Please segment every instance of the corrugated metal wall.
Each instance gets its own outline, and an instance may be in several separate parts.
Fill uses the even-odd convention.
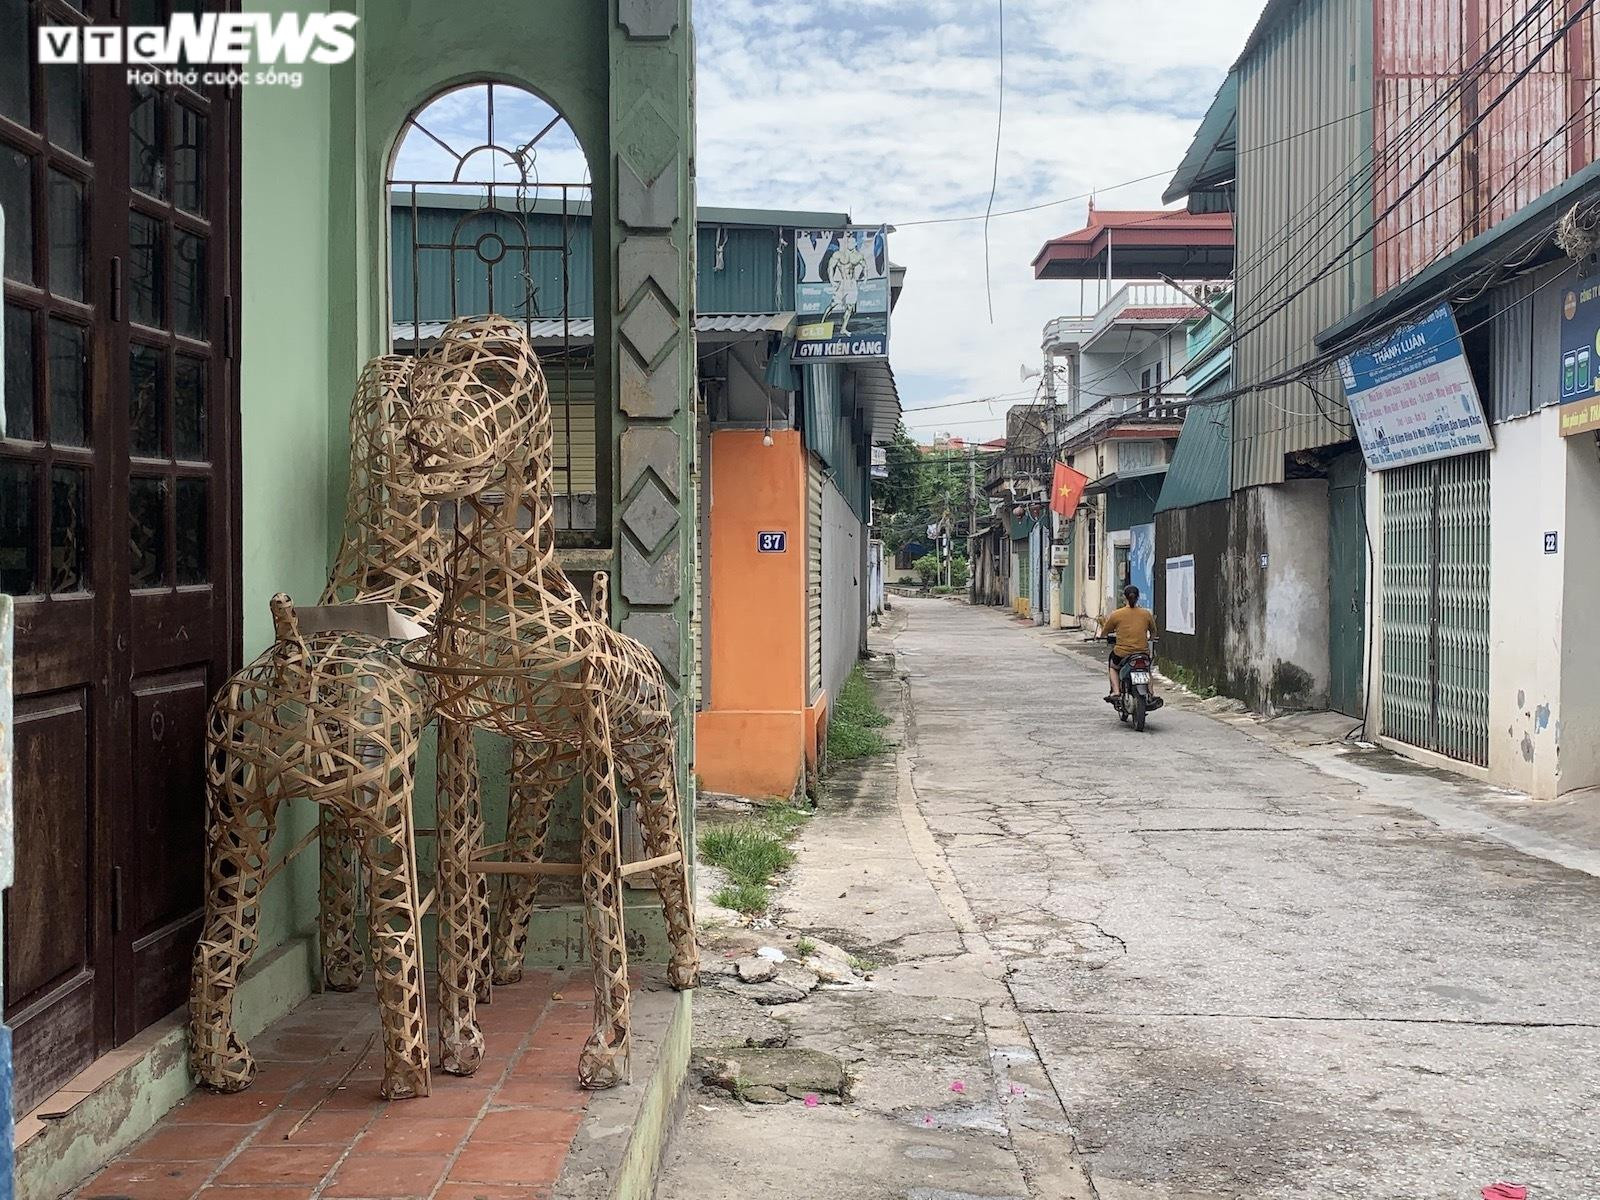
[[[1378,0],[1374,61],[1374,133],[1378,154],[1374,211],[1395,210],[1380,219],[1375,250],[1375,279],[1379,293],[1420,273],[1433,262],[1513,214],[1594,158],[1594,18],[1579,21],[1542,59],[1538,52],[1556,39],[1573,6],[1559,0]],[[1440,166],[1432,166],[1464,131],[1466,140]],[[1519,83],[1514,79],[1525,67],[1531,70]]]
[[[861,636],[862,604],[861,558],[863,525],[833,483],[825,483],[822,494],[823,528],[822,631],[823,669],[822,682],[831,700],[836,700],[857,659]]]
[[[1293,9],[1240,66],[1236,239],[1236,309],[1242,334],[1234,362],[1237,384],[1248,385],[1269,379],[1315,355],[1315,335],[1370,297],[1371,256],[1355,254],[1268,320],[1263,316],[1308,282],[1320,265],[1359,234],[1369,220],[1370,191],[1353,182],[1370,145],[1370,92],[1362,65],[1370,60],[1371,0],[1306,0]],[[1320,401],[1300,384],[1242,395],[1234,404],[1232,485],[1235,489],[1283,481],[1286,453],[1350,438],[1340,402]]]
[[[593,247],[588,216],[571,216],[564,225],[560,214],[531,213],[526,216],[526,236],[516,215],[420,205],[414,215],[408,195],[400,194],[392,207],[391,247],[393,321],[411,321],[420,306],[421,320],[447,320],[459,314],[482,314],[496,311],[517,317],[593,316]],[[504,240],[505,256],[491,267],[472,249],[430,249],[436,245],[470,245],[488,233]],[[562,241],[567,245],[569,313],[563,314]],[[529,312],[527,283],[521,278],[526,265],[532,277],[533,301]],[[526,257],[517,247],[523,245],[552,247],[529,251]],[[452,281],[457,295],[454,306],[451,301]]]
[[[495,234],[511,247],[524,241],[516,215],[428,205],[420,196],[414,219],[408,190],[399,190],[391,207],[391,245],[394,321],[411,321],[419,307],[422,320],[447,320],[456,315],[498,311],[522,318],[526,314],[523,254],[511,248],[492,269],[471,249],[453,251],[419,248],[413,268],[413,245],[471,245],[485,234]],[[697,312],[704,314],[774,313],[792,310],[794,293],[792,231],[778,227],[701,224],[697,236]],[[540,212],[527,215],[527,243],[551,248],[529,252],[537,304],[532,316],[561,317],[563,224],[560,215]],[[593,256],[589,217],[570,216],[564,231],[568,252],[570,315],[574,317],[593,316]],[[451,305],[452,278],[458,303]],[[489,304],[491,281],[495,304]]]
[[[1560,309],[1566,288],[1548,285],[1556,276],[1571,269],[1571,264],[1565,260],[1522,276],[1488,293],[1486,306],[1492,319],[1488,332],[1491,344],[1489,385],[1484,400],[1491,421],[1499,422],[1527,415],[1547,405],[1560,402]],[[1483,319],[1475,309],[1471,320],[1463,319],[1463,325]]]
[[[697,237],[697,303],[700,314],[784,312],[794,307],[794,255],[790,241],[793,231],[779,228],[700,224]]]
[[[546,356],[542,359],[550,391],[553,417],[555,483],[557,493],[570,495],[591,494],[596,491],[596,431],[594,365],[591,353],[573,355],[569,366],[561,356]],[[570,460],[566,452],[570,443]]]
[[[1382,663],[1382,729],[1385,735],[1477,765],[1487,765],[1490,571],[1489,536],[1490,500],[1489,454],[1481,453],[1404,466],[1383,472]]]
[[[833,481],[863,524],[870,519],[870,432],[856,402],[846,368],[836,364],[807,366],[803,368],[804,414],[803,434],[807,447],[820,458],[829,470]]]
[[[808,651],[807,702],[814,702],[823,685],[823,616],[822,607],[823,585],[823,492],[825,481],[822,464],[813,456],[807,456],[807,647]]]

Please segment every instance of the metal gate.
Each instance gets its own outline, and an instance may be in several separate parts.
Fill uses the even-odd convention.
[[[808,456],[807,495],[807,638],[808,656],[807,679],[807,702],[815,700],[823,687],[823,651],[822,646],[823,624],[822,585],[823,565],[823,497],[825,481],[822,465],[818,459]]]
[[[1383,474],[1383,672],[1382,731],[1386,736],[1477,765],[1487,765],[1488,742],[1489,500],[1489,455],[1481,453],[1386,470]]]

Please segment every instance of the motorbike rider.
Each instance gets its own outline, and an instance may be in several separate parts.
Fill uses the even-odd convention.
[[[1123,589],[1124,604],[1101,619],[1101,636],[1109,640],[1114,634],[1115,642],[1109,654],[1108,667],[1111,691],[1105,698],[1107,703],[1117,704],[1121,689],[1120,669],[1125,658],[1134,653],[1150,653],[1152,639],[1158,635],[1156,620],[1151,610],[1139,606],[1140,590],[1131,583]],[[1159,706],[1159,701],[1151,688],[1152,706]]]

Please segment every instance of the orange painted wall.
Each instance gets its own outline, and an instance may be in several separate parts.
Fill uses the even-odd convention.
[[[696,730],[696,772],[707,789],[748,795],[789,794],[807,758],[806,651],[806,453],[798,431],[773,431],[774,446],[763,446],[761,431],[713,431],[710,450],[709,611],[703,617],[710,654],[710,684],[706,709],[698,716]],[[788,533],[786,553],[759,554],[757,533],[780,530]]]

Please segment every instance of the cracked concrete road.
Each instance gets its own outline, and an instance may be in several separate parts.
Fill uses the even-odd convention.
[[[1068,634],[1031,630],[999,612],[932,600],[904,600],[895,653],[909,689],[908,755],[917,809],[988,946],[1003,961],[1005,985],[1066,1113],[1080,1161],[1099,1200],[1323,1197],[1468,1198],[1499,1179],[1529,1184],[1533,1200],[1584,1200],[1600,1192],[1600,879],[1543,856],[1421,814],[1449,784],[1342,759],[1336,769],[1179,702],[1152,716],[1146,736],[1120,726],[1102,701],[1104,675]]]

